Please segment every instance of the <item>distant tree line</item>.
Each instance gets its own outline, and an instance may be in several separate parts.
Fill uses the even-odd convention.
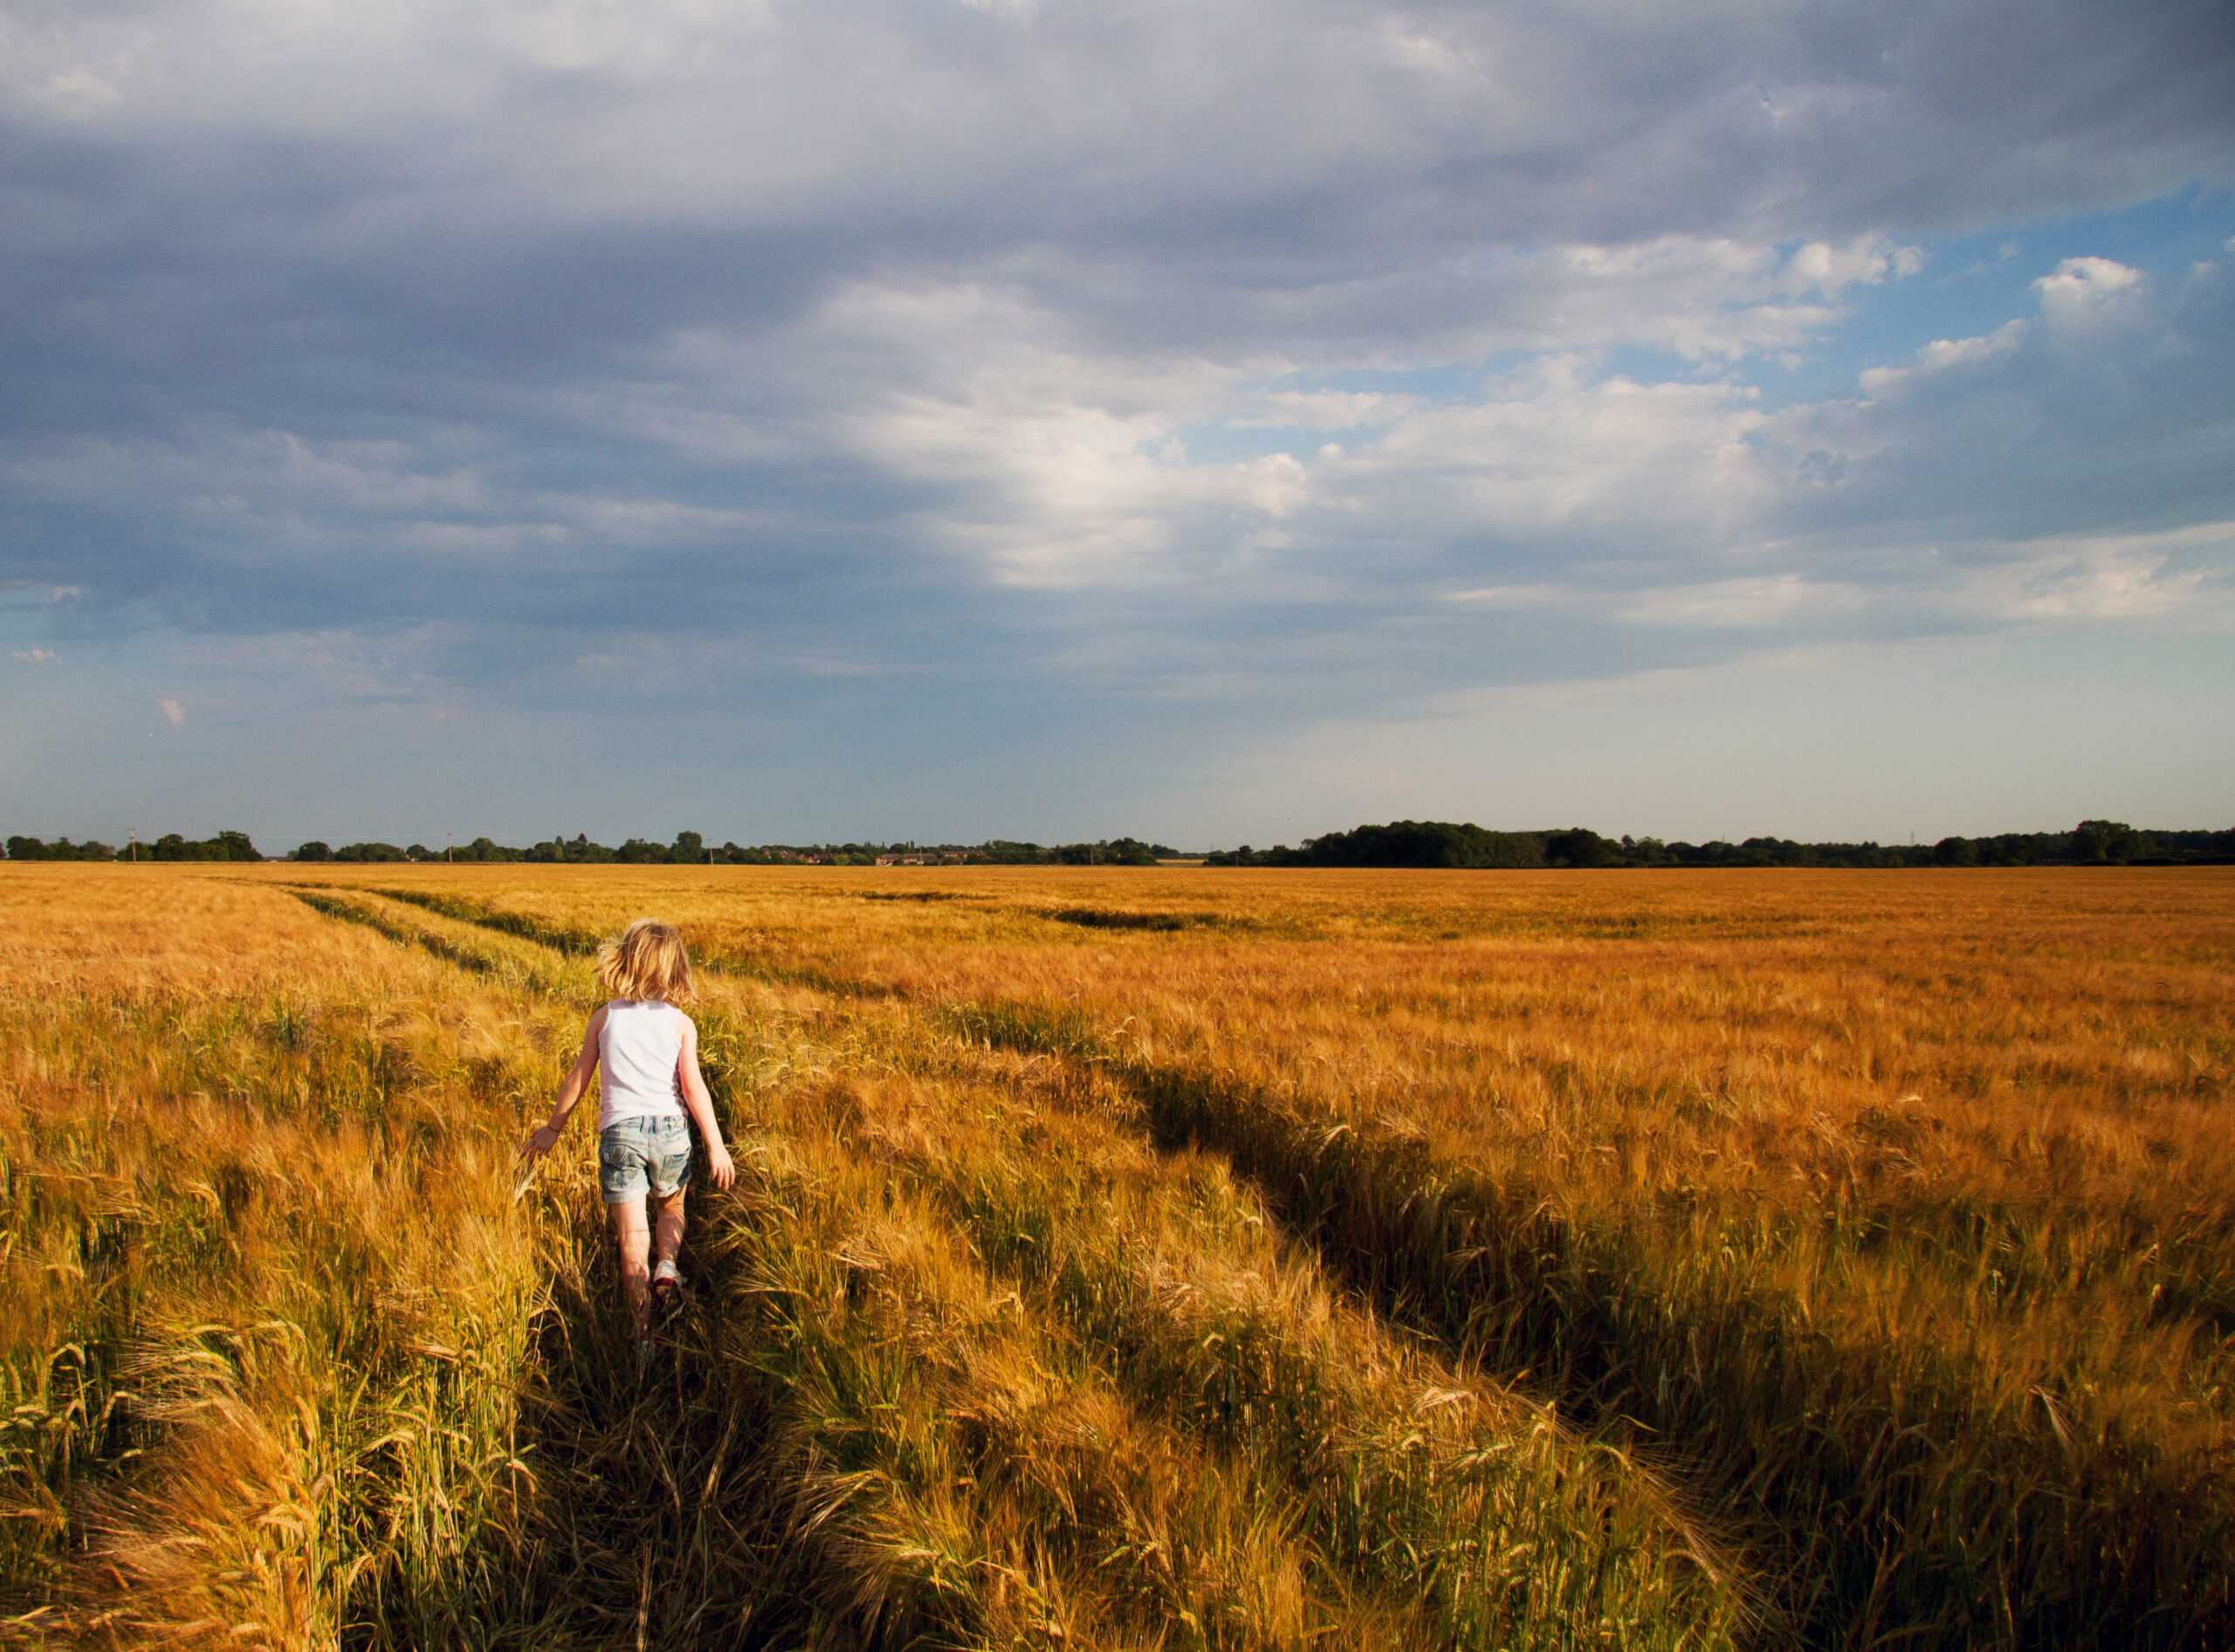
[[[696,831],[683,831],[669,844],[632,837],[616,848],[591,842],[586,834],[543,841],[526,848],[507,847],[482,836],[467,844],[433,850],[416,843],[404,849],[383,843],[358,843],[335,849],[316,840],[301,845],[286,858],[306,862],[433,861],[588,864],[774,865],[777,864],[872,864],[896,860],[925,864],[1152,864],[1179,857],[1173,849],[1126,836],[1097,843],[1049,846],[1006,839],[970,845],[860,843],[743,846],[732,842],[712,846]]]
[[[1583,827],[1500,833],[1469,823],[1401,821],[1304,840],[1301,846],[1215,852],[1205,857],[1207,865],[1421,868],[1668,867],[1905,867],[1936,865],[2161,864],[2235,863],[2235,830],[2141,830],[2122,823],[2091,819],[2067,832],[2005,834],[1975,838],[1951,836],[1929,845],[1882,845],[1874,842],[1807,843],[1771,836],[1694,843],[1649,837],[1608,838]]]
[[[1945,837],[1930,845],[1797,842],[1771,836],[1695,843],[1648,837],[1608,838],[1583,827],[1496,832],[1467,823],[1399,821],[1304,840],[1300,846],[1214,851],[1204,857],[1206,865],[1414,868],[1714,867],[1874,867],[2107,864],[2235,864],[2235,830],[2142,830],[2120,822],[2091,819],[2066,832]],[[1131,837],[1053,846],[999,838],[977,844],[875,843],[709,845],[698,832],[683,831],[670,844],[632,837],[616,848],[594,843],[584,833],[515,849],[484,837],[443,849],[363,841],[334,848],[321,841],[307,841],[283,859],[309,863],[417,862],[758,865],[981,864],[1148,865],[1180,857],[1171,847]],[[170,834],[120,850],[100,842],[10,836],[4,842],[10,860],[257,861],[264,859],[244,832],[227,830],[201,841]]]
[[[178,834],[167,834],[149,843],[131,843],[121,850],[94,840],[74,843],[65,836],[47,843],[35,837],[11,836],[5,840],[8,857],[12,860],[100,861],[127,859],[144,861],[258,861],[264,859],[244,832],[226,830],[207,840],[189,840]]]
[[[1173,848],[1131,837],[1050,846],[1017,840],[993,840],[977,844],[855,842],[813,844],[710,845],[698,831],[682,831],[670,844],[632,837],[617,847],[594,843],[584,834],[540,842],[526,848],[505,846],[485,836],[464,844],[431,848],[417,842],[403,847],[380,841],[350,842],[337,848],[315,839],[279,858],[303,863],[512,863],[684,864],[870,864],[897,860],[925,864],[1076,864],[1150,865],[1179,857]],[[50,842],[20,835],[5,839],[8,858],[17,860],[257,861],[265,859],[244,832],[228,830],[203,842],[173,834],[120,850],[98,842],[72,843],[67,836]]]

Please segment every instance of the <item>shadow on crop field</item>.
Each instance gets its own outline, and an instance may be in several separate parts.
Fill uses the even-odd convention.
[[[508,1596],[490,1602],[492,1621],[536,1644],[706,1649],[799,1643],[810,1622],[801,1605],[803,1563],[786,1500],[759,1457],[767,1423],[751,1387],[727,1380],[741,1355],[719,1315],[705,1309],[726,1288],[719,1249],[686,1244],[682,1264],[695,1286],[691,1306],[660,1333],[653,1362],[640,1374],[619,1290],[614,1247],[602,1208],[579,1194],[554,1225],[547,1297],[533,1326],[537,1374],[522,1398],[523,1456],[536,1477]]]
[[[1491,1371],[1513,1372],[1590,1430],[1613,1428],[1736,1528],[1768,1578],[1779,1616],[1812,1646],[2205,1646],[2235,1641],[2235,1517],[2224,1476],[2161,1456],[2144,1441],[2068,1431],[2056,1396],[2039,1388],[2020,1406],[2004,1404],[1960,1353],[1915,1340],[1818,1328],[1789,1294],[1761,1284],[1749,1256],[1654,1242],[1640,1226],[1564,1215],[1542,1190],[1443,1160],[1417,1131],[1356,1124],[1207,1070],[1159,1064],[1126,1053],[1085,1015],[1070,1006],[983,1002],[949,1008],[945,1023],[967,1039],[1099,1067],[1138,1104],[1140,1125],[1161,1147],[1221,1153],[1334,1275],[1388,1314]]]
[[[323,916],[367,927],[399,945],[419,947],[498,986],[549,997],[564,998],[579,995],[567,992],[539,953],[530,953],[525,958],[492,950],[428,929],[423,925],[405,923],[372,905],[299,886],[287,889],[293,898]],[[425,902],[414,902],[436,911],[441,910]]]
[[[381,887],[371,892],[444,916],[544,946],[569,957],[587,957],[595,954],[601,938],[595,933],[576,927],[554,924],[520,914],[508,912],[485,905],[424,891]]]
[[[384,887],[374,892],[462,922],[534,943],[570,958],[594,957],[603,937],[590,930],[557,924],[504,909],[494,905],[421,891]],[[842,998],[877,999],[905,995],[891,986],[836,974],[812,965],[779,963],[760,956],[724,952],[687,934],[695,967],[781,985],[805,988]],[[896,900],[900,896],[877,896]]]
[[[1054,922],[1078,927],[1163,932],[1176,932],[1199,926],[1221,926],[1225,922],[1215,914],[1089,908],[1070,908],[1048,912],[1043,915]]]
[[[687,1311],[659,1332],[652,1361],[640,1373],[609,1218],[584,1164],[553,1160],[517,1190],[535,1235],[537,1288],[512,1396],[520,1482],[507,1518],[436,1572],[363,1589],[341,1643],[364,1649],[444,1644],[721,1649],[799,1644],[813,1630],[793,1495],[761,1456],[767,1421],[764,1394],[738,1376],[751,1366],[736,1329],[707,1306],[723,1298],[730,1271],[721,1247],[696,1242],[725,1219],[726,1200],[701,1182],[680,1263],[695,1286]],[[492,983],[562,1002],[582,998],[580,965],[556,967],[537,952],[478,951],[470,935],[446,934],[368,903],[292,889],[314,911],[432,953]],[[740,1030],[726,1014],[704,1015],[708,1085],[726,1126],[745,1076],[736,1067]],[[484,925],[546,950],[579,956],[582,951],[538,930]],[[465,903],[435,898],[408,904],[454,920]]]

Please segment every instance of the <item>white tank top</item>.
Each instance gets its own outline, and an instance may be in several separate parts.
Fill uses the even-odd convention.
[[[617,1120],[639,1117],[687,1116],[681,1097],[678,1065],[682,1045],[683,1011],[662,1000],[609,1002],[600,1038],[600,1058],[602,1072],[599,1122],[601,1131]]]

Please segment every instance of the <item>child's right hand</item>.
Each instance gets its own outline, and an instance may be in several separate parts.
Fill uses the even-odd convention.
[[[715,1140],[709,1147],[707,1153],[709,1173],[716,1186],[722,1189],[728,1189],[733,1183],[735,1177],[735,1167],[731,1155],[723,1143]]]
[[[559,1132],[547,1124],[537,1128],[530,1136],[520,1151],[520,1157],[532,1162],[540,1160],[549,1153],[559,1139]]]

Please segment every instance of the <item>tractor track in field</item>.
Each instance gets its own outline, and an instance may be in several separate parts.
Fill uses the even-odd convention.
[[[728,1267],[723,1250],[693,1232],[681,1257],[694,1288],[689,1308],[659,1335],[652,1366],[637,1373],[631,1333],[617,1308],[619,1285],[609,1229],[591,1200],[544,1192],[531,1177],[519,1194],[538,1208],[546,1256],[546,1291],[531,1327],[537,1366],[520,1396],[522,1452],[536,1483],[521,1552],[511,1557],[507,1590],[485,1603],[487,1611],[540,1643],[714,1649],[797,1644],[814,1612],[794,1513],[754,1460],[767,1420],[744,1408],[739,1391],[715,1380],[707,1303],[724,1293]],[[486,986],[563,1002],[591,996],[565,990],[562,979],[361,900],[292,885],[287,892],[327,919],[366,926],[394,942],[426,950]],[[712,1074],[719,1107],[730,1089]]]
[[[1214,1071],[1132,1057],[1080,1013],[1024,1002],[925,1006],[930,1022],[961,1036],[1104,1072],[1135,1099],[1143,1127],[1159,1147],[1221,1153],[1336,1280],[1392,1319],[1493,1368],[1516,1370],[1585,1428],[1609,1429],[1730,1524],[1773,1586],[1774,1638],[1826,1647],[1956,1645],[2010,1632],[2025,1644],[2199,1647],[2235,1640],[2227,1573],[2193,1547],[2220,1518],[2207,1491],[2153,1483],[2146,1465],[2111,1455],[2078,1466],[2046,1400],[2046,1420],[1982,1414],[1963,1362],[1916,1348],[1873,1364],[1797,1317],[1791,1304],[1743,1289],[1670,1295],[1628,1231],[1566,1219],[1533,1189],[1493,1183],[1463,1166],[1441,1163],[1421,1139],[1360,1131]],[[578,959],[594,942],[478,903],[382,891],[440,915]],[[723,958],[712,969],[857,998],[896,996],[890,988]],[[2005,1483],[2006,1495],[1982,1498],[1946,1483],[1938,1458],[1946,1440],[1962,1438]],[[1809,1434],[1811,1444],[1764,1432],[1762,1419]]]
[[[770,1419],[739,1414],[735,1392],[709,1380],[712,1357],[698,1341],[710,1327],[692,1326],[657,1366],[682,1427],[655,1442],[643,1434],[640,1407],[615,1385],[625,1356],[597,1302],[614,1291],[603,1231],[576,1219],[570,1255],[560,1267],[540,1335],[550,1387],[533,1406],[548,1482],[579,1489],[553,1500],[556,1525],[593,1525],[607,1535],[579,1547],[587,1554],[657,1553],[678,1544],[686,1554],[753,1545],[768,1578],[794,1577],[795,1587],[762,1588],[714,1616],[754,1639],[688,1641],[691,1626],[669,1622],[667,1640],[654,1633],[643,1644],[750,1644],[813,1614],[808,1601],[834,1593],[827,1581],[798,1575],[812,1550],[787,1524],[787,1493],[725,1452],[738,1435],[758,1436]],[[290,892],[330,919],[364,925],[402,944],[420,946],[483,980],[521,978],[519,965],[373,904],[383,898],[574,961],[595,950],[592,938],[446,897],[408,898],[400,891],[353,890],[358,901],[295,887]],[[559,1612],[570,1621],[626,1628],[628,1571],[609,1562],[575,1566]],[[739,1506],[690,1514],[674,1488],[702,1479],[708,1487],[753,1488]],[[774,973],[719,957],[704,965],[711,972],[794,987],[807,971]],[[956,1030],[943,1011],[922,1018],[928,1030],[948,1035]],[[1446,1393],[1459,1394],[1473,1379],[1454,1370],[1442,1379]],[[932,1176],[924,1192],[945,1208],[954,1199]],[[702,1260],[725,1250],[701,1237],[693,1247]],[[553,993],[553,982],[529,971],[528,989]],[[895,997],[851,982],[853,998]],[[705,1282],[717,1296],[726,1285],[716,1271]],[[1174,1146],[1152,1131],[1149,1141],[1161,1150]],[[650,1516],[664,1487],[667,1511]],[[1710,1574],[1721,1566],[1694,1549]],[[718,1094],[732,1086],[710,1070]],[[1440,1364],[1423,1344],[1419,1357]]]

